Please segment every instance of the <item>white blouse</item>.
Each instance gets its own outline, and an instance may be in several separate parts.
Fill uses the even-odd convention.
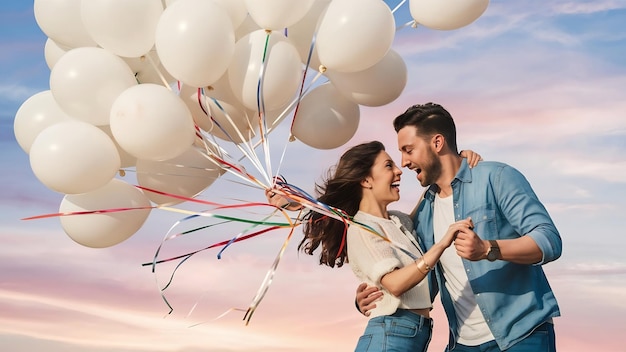
[[[422,281],[399,297],[394,296],[382,287],[380,282],[382,277],[395,269],[414,264],[415,259],[422,257],[422,252],[416,240],[416,235],[401,223],[411,222],[408,215],[400,213],[390,213],[390,219],[381,218],[359,211],[354,217],[355,221],[369,226],[378,233],[389,238],[391,243],[377,235],[357,225],[352,225],[348,228],[347,239],[348,262],[357,278],[371,286],[379,286],[383,295],[382,299],[376,302],[376,308],[371,311],[370,318],[383,315],[393,314],[398,308],[415,309],[432,308],[427,277]],[[408,225],[409,229],[413,229],[412,225]]]

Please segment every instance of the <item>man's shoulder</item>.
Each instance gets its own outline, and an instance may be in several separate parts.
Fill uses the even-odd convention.
[[[474,186],[479,187],[479,185],[490,184],[496,184],[506,188],[516,187],[521,183],[527,182],[526,177],[516,168],[506,163],[497,161],[481,161],[471,169],[467,169],[469,174],[465,174],[463,180],[466,182],[471,182]]]
[[[480,161],[477,165],[472,168],[475,169],[491,169],[507,167],[511,167],[510,165],[503,162],[497,161]]]
[[[489,175],[506,170],[517,170],[509,164],[503,162],[497,161],[480,161],[477,165],[470,169],[468,169],[472,174],[474,176],[479,176],[483,175],[484,176]]]

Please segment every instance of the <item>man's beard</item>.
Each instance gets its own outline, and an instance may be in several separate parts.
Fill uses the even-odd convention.
[[[429,149],[428,154],[428,160],[422,168],[421,174],[423,175],[421,182],[420,182],[423,187],[426,187],[434,184],[441,174],[442,170],[442,165],[440,160],[432,149]]]

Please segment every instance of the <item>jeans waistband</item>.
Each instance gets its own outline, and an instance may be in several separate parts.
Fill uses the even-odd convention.
[[[393,316],[400,317],[404,317],[412,319],[419,319],[419,321],[428,322],[432,321],[432,319],[413,312],[407,309],[398,308],[394,314],[391,315]]]

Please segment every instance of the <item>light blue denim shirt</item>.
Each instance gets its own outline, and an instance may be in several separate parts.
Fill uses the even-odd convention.
[[[543,253],[543,260],[535,265],[523,265],[501,260],[491,262],[487,260],[474,261],[462,260],[477,303],[501,350],[508,348],[528,335],[539,325],[560,314],[558,305],[541,265],[560,258],[562,248],[561,238],[551,218],[525,178],[519,171],[503,163],[483,161],[470,170],[464,158],[462,164],[452,184],[455,220],[471,217],[475,226],[474,231],[483,239],[514,239],[525,235],[533,238]],[[434,184],[427,191],[414,220],[421,245],[427,250],[434,245],[433,222],[434,197],[438,187]],[[441,287],[441,298],[450,326],[450,351],[454,348],[458,329],[456,315],[449,292],[445,289],[444,280],[439,264],[436,269],[436,282],[431,279],[432,297]]]

